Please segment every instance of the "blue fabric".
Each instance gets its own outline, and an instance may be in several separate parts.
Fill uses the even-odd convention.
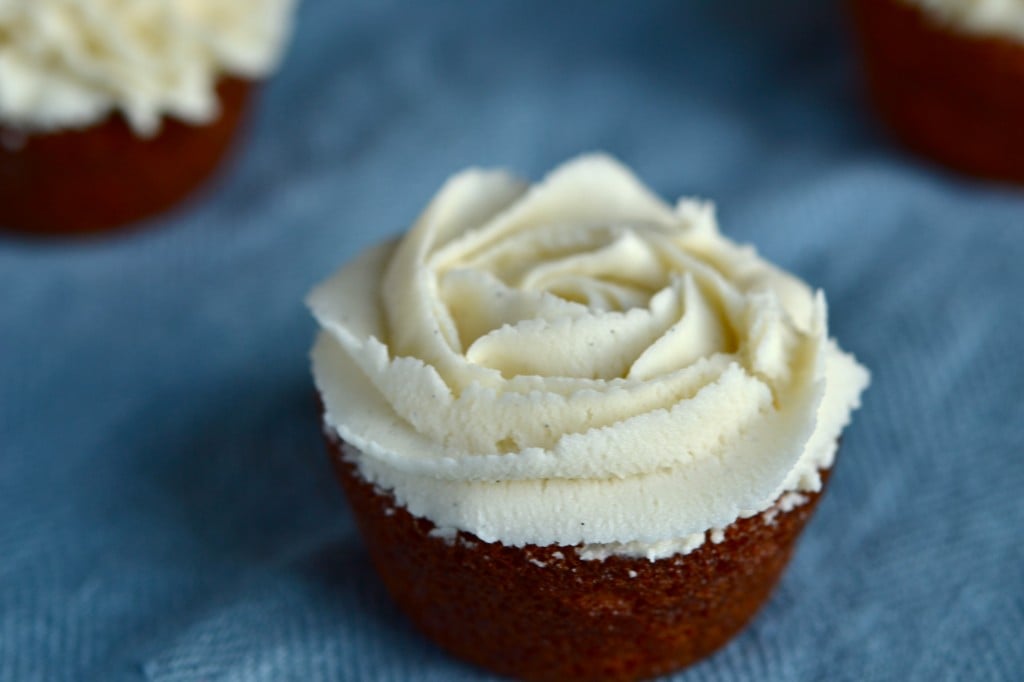
[[[312,285],[363,248],[406,227],[448,174],[470,164],[507,166],[534,178],[581,150],[604,149],[620,157],[665,196],[700,195],[718,201],[724,230],[828,292],[834,334],[874,372],[874,382],[847,433],[830,489],[779,589],[754,624],[717,656],[677,677],[681,680],[907,680],[1020,679],[1024,665],[1024,356],[1024,192],[960,178],[906,155],[885,136],[863,104],[856,65],[839,5],[790,1],[486,3],[306,0],[293,49],[280,75],[265,89],[237,162],[204,199],[139,231],[86,242],[28,242],[0,236],[0,680],[471,680],[491,678],[445,656],[411,629],[376,580],[322,449],[306,354],[315,328],[300,301]]]

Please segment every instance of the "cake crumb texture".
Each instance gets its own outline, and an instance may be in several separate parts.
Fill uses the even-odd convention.
[[[588,561],[557,546],[516,548],[482,541],[461,531],[454,543],[432,535],[433,524],[393,505],[391,496],[361,479],[352,464],[343,460],[339,443],[328,441],[329,450],[371,557],[389,592],[420,630],[452,654],[499,673],[526,680],[549,681],[585,680],[620,681],[644,679],[685,667],[720,648],[749,621],[769,595],[789,559],[797,537],[816,506],[820,493],[808,494],[808,502],[778,515],[774,524],[765,524],[758,515],[732,523],[721,543],[706,543],[688,555],[658,560],[613,556],[601,561]]]

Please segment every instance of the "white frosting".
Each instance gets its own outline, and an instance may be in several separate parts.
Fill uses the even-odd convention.
[[[276,68],[289,33],[294,0],[0,0],[0,120],[23,128],[44,130],[85,127],[102,120],[115,110],[121,112],[139,134],[149,135],[157,131],[164,115],[200,125],[218,116],[217,80],[225,74],[251,79],[260,78]]]
[[[925,10],[940,22],[974,33],[994,35],[1024,41],[1024,0],[905,0]]]
[[[686,555],[702,546],[706,540],[718,545],[725,540],[725,528],[712,528],[705,532],[700,532],[677,538],[653,542],[641,542],[583,543],[576,548],[578,555],[585,560],[602,560],[611,556],[622,556],[647,559],[651,562],[670,557]],[[773,525],[779,514],[789,513],[811,499],[800,492],[790,491],[782,494],[772,506],[760,513],[760,517],[765,524]]]
[[[827,337],[824,296],[720,235],[710,205],[682,200],[674,210],[654,196],[625,168],[605,156],[587,156],[569,162],[532,188],[502,172],[469,170],[450,179],[405,238],[365,253],[312,292],[308,301],[322,328],[312,354],[314,376],[324,404],[326,427],[349,445],[349,454],[365,479],[393,493],[398,503],[441,528],[453,528],[511,546],[602,544],[692,546],[695,536],[770,508],[783,491],[820,489],[819,471],[831,465],[838,437],[868,382],[868,372]]]
[[[630,542],[596,543],[586,543],[579,546],[576,551],[581,558],[589,561],[596,560],[600,561],[613,556],[624,556],[634,558],[643,558],[653,562],[674,556],[688,554],[703,545],[706,539],[705,532],[699,532],[680,538],[649,542],[634,541]]]

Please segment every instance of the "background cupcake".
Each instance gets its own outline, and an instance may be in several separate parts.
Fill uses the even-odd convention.
[[[853,5],[872,101],[890,128],[911,148],[959,170],[981,176],[1024,183],[1024,3],[1010,0],[854,0]]]
[[[517,678],[633,680],[685,666],[719,648],[752,617],[780,575],[836,451],[838,438],[868,381],[867,372],[828,338],[823,295],[719,235],[710,206],[683,200],[674,210],[651,194],[624,167],[604,156],[589,156],[567,163],[533,188],[501,172],[468,171],[449,180],[406,237],[364,254],[313,293],[309,301],[323,329],[312,356],[331,449],[373,559],[391,593],[422,630],[459,656]]]
[[[142,219],[173,206],[205,181],[219,164],[235,135],[253,82],[267,76],[277,66],[289,34],[293,0],[159,0],[151,3],[132,0],[0,0],[0,227],[28,232],[69,233],[97,231]]]

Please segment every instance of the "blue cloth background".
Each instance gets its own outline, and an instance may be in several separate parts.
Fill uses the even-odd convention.
[[[578,152],[603,148],[624,160],[664,196],[699,195],[718,201],[724,230],[828,292],[833,333],[874,372],[874,383],[846,436],[830,489],[777,593],[750,628],[719,654],[676,678],[682,680],[848,680],[1019,679],[1024,669],[1024,304],[1024,192],[959,178],[906,155],[889,141],[863,105],[854,56],[838,4],[750,0],[630,3],[404,2],[306,0],[293,49],[280,75],[266,87],[234,166],[204,199],[139,231],[88,242],[28,242],[0,236],[0,680],[470,680],[491,678],[446,656],[414,632],[389,601],[371,568],[323,452],[306,356],[315,327],[300,301],[311,286],[364,247],[405,229],[448,174],[470,164],[506,166],[534,178]]]

